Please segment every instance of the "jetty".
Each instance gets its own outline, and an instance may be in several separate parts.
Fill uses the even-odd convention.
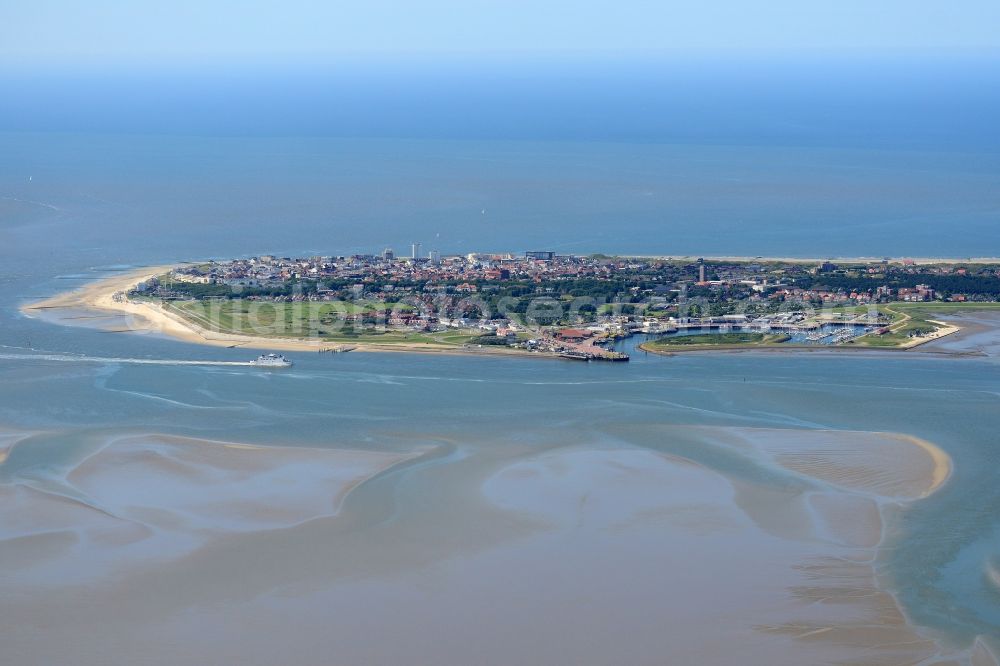
[[[320,348],[317,352],[321,354],[326,353],[344,353],[352,351],[356,349],[356,346],[341,345],[343,346]]]

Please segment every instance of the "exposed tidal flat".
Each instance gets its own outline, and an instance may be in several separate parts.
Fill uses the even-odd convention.
[[[625,651],[631,663],[661,663],[661,659],[788,664],[834,660],[861,663],[916,663],[939,655],[966,658],[979,646],[955,651],[910,625],[875,573],[878,548],[891,534],[894,512],[940,488],[951,471],[949,456],[928,442],[889,433],[705,426],[619,425],[566,442],[558,431],[530,432],[515,428],[497,437],[475,433],[380,433],[366,450],[326,446],[266,446],[153,433],[20,433],[2,466],[4,605],[7,654],[86,662],[146,653],[147,663],[174,663],[185,655],[216,661],[239,655],[242,663],[273,663],[278,657],[313,664],[334,653],[340,663],[611,663]],[[39,470],[36,456],[58,444],[59,455]],[[394,640],[378,642],[364,627],[372,624]],[[268,628],[248,634],[246,624]],[[107,632],[121,637],[108,646]]]

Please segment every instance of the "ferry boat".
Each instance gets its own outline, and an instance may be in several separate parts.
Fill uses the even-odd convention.
[[[560,357],[572,360],[587,361],[598,361],[627,362],[629,359],[629,355],[621,352],[608,351],[601,353],[590,353],[572,350],[566,350],[558,353]]]
[[[292,366],[294,364],[282,355],[271,353],[269,354],[262,354],[255,360],[251,362],[251,365],[258,367],[264,367],[283,368]]]

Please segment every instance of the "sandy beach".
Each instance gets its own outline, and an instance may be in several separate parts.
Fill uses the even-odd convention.
[[[947,337],[942,336],[916,348],[916,351],[939,354],[943,353],[977,355],[995,357],[1000,356],[1000,312],[970,310],[963,312],[951,314],[940,322],[956,330]]]
[[[115,332],[143,332],[164,335],[190,343],[220,347],[242,347],[259,350],[316,352],[338,346],[338,344],[318,339],[259,337],[211,331],[166,309],[161,304],[115,298],[116,294],[126,292],[150,278],[164,274],[176,266],[168,265],[139,269],[93,282],[73,291],[63,293],[41,301],[24,305],[20,309],[26,316],[42,316],[56,323],[67,325],[79,325],[81,312],[102,312],[119,318],[105,323],[104,327]],[[551,359],[551,355],[499,348],[461,348],[451,345],[438,345],[427,343],[397,343],[385,344],[351,341],[348,346],[355,352],[391,352],[494,355]]]

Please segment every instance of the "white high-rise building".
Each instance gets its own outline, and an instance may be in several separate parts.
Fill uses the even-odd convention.
[[[421,247],[421,243],[417,242],[412,244],[411,251],[412,249],[411,259],[415,259],[419,258],[420,254]]]
[[[439,250],[431,250],[429,254],[430,262],[436,265],[440,263],[441,257]]]

